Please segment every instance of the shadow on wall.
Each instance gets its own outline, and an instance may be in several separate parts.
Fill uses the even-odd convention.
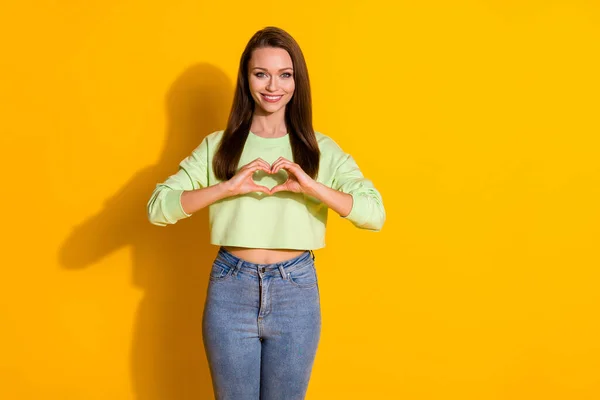
[[[60,250],[59,263],[66,269],[73,270],[85,268],[124,246],[132,246],[133,284],[145,293],[136,315],[130,355],[131,373],[136,400],[192,399],[207,399],[213,397],[211,380],[202,341],[201,321],[210,267],[219,248],[209,245],[208,208],[200,210],[191,217],[165,227],[150,225],[146,213],[146,205],[155,186],[177,170],[179,163],[210,133],[225,127],[234,91],[231,82],[222,71],[208,64],[199,64],[189,68],[173,83],[166,97],[167,115],[166,145],[157,165],[145,168],[132,177],[119,192],[107,200],[102,211],[76,227]]]

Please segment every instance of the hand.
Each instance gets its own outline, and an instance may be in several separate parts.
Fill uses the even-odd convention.
[[[253,178],[254,171],[261,170],[271,174],[271,167],[267,162],[260,158],[258,158],[241,167],[235,175],[227,181],[229,191],[234,195],[238,195],[257,191],[269,194],[271,193],[268,187],[256,184]]]
[[[283,157],[280,157],[272,164],[270,173],[273,174],[277,173],[281,169],[288,171],[288,177],[287,181],[279,185],[274,186],[270,191],[270,195],[280,191],[289,191],[297,193],[311,193],[316,182],[309,176],[305,173],[299,165]]]

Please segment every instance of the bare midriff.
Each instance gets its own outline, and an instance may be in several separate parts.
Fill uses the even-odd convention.
[[[271,264],[285,261],[297,257],[307,250],[285,249],[272,249],[252,248],[228,246],[222,246],[230,253],[243,260],[257,264]]]

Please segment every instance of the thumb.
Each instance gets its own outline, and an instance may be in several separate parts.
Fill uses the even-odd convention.
[[[253,187],[255,190],[256,191],[262,192],[267,194],[271,194],[270,189],[267,187],[260,185],[254,184]]]
[[[283,190],[285,190],[284,186],[280,184],[281,185],[277,185],[270,189],[270,194],[273,194]]]

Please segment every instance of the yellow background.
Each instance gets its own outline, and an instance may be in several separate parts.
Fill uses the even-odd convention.
[[[3,4],[0,14],[0,103],[3,238],[0,289],[0,398],[10,400],[180,400],[213,398],[199,331],[209,265],[218,249],[208,244],[207,210],[167,228],[150,225],[144,207],[155,184],[164,179],[207,133],[224,128],[231,102],[240,53],[253,32],[269,24],[283,27],[297,39],[307,59],[313,92],[315,129],[335,138],[382,192],[388,217],[381,233],[362,231],[330,212],[326,248],[316,252],[323,313],[323,330],[307,398],[312,399],[505,400],[528,399],[600,399],[599,246],[600,199],[599,102],[600,6],[593,0],[347,2],[177,1],[14,1]]]

